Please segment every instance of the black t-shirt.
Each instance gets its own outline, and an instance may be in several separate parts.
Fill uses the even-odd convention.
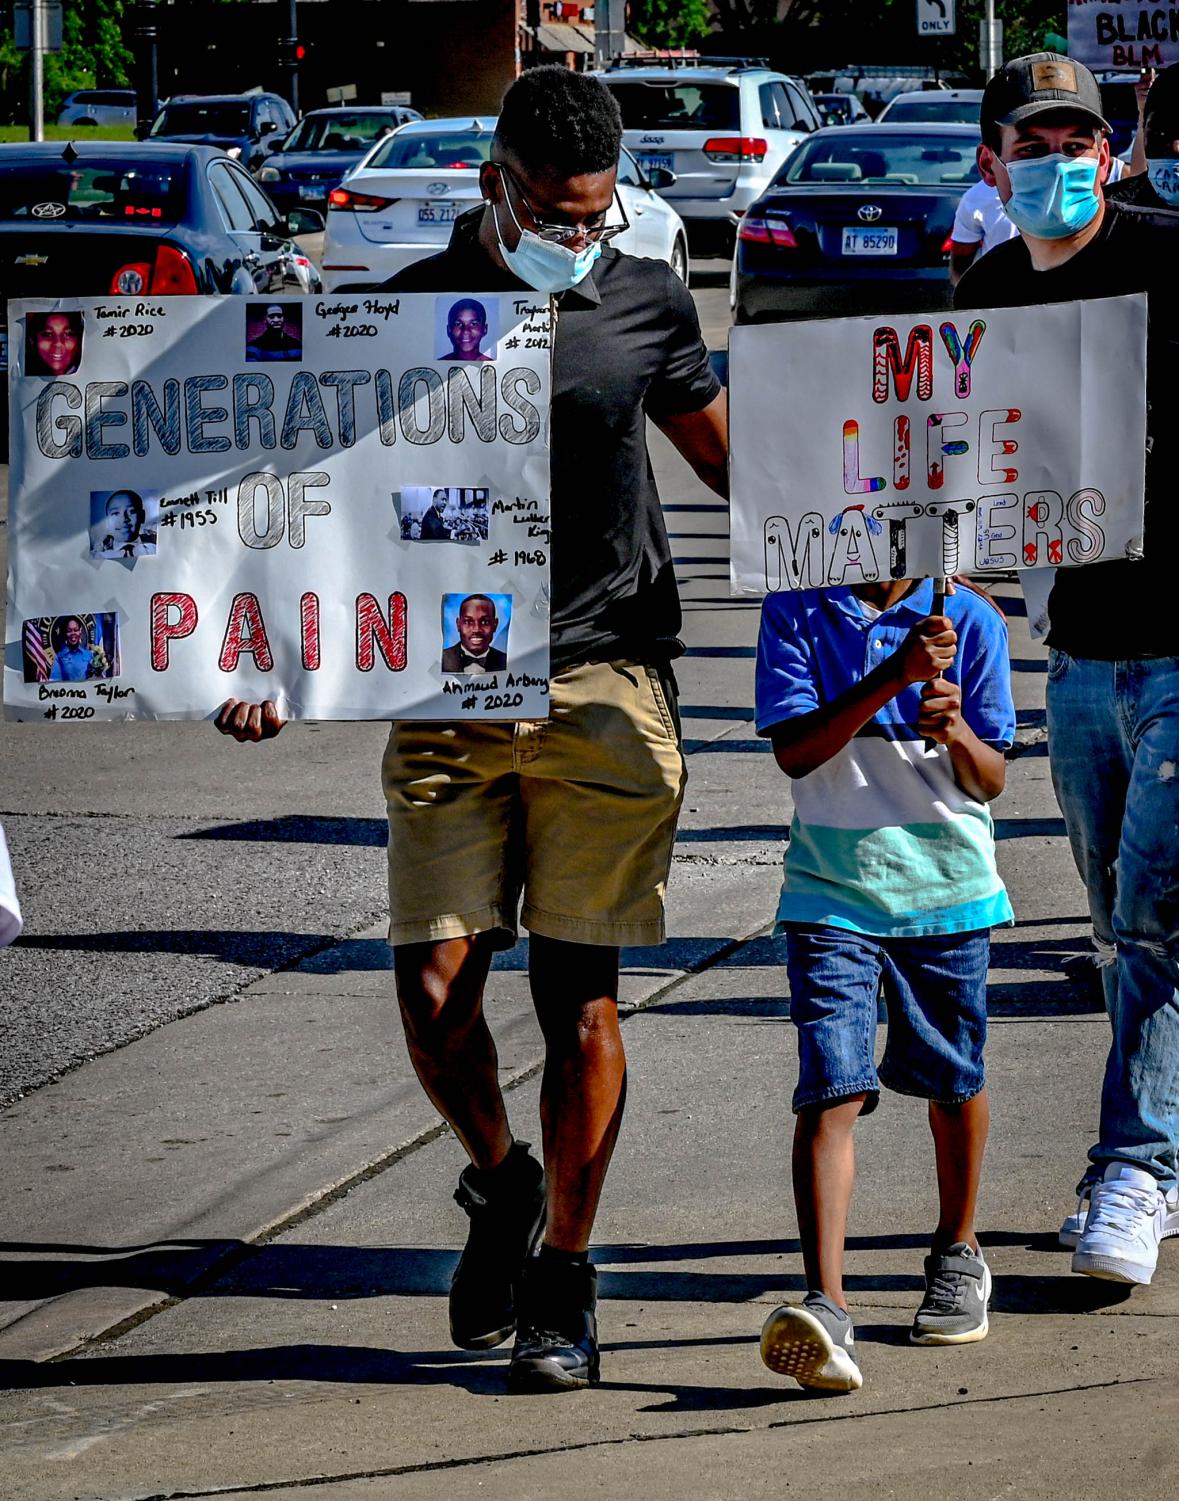
[[[1175,400],[1179,390],[1175,361],[1179,354],[1179,316],[1171,262],[1179,248],[1179,214],[1123,211],[1111,196],[1100,231],[1081,250],[1057,268],[1036,271],[1022,237],[1001,244],[971,265],[956,289],[954,303],[960,309],[1034,305],[1114,296],[1143,291],[1149,294],[1148,373],[1148,443],[1143,561],[1116,560],[1058,570],[1049,601],[1049,644],[1075,657],[1109,660],[1179,655],[1179,617],[1166,601],[1174,585],[1174,559],[1179,542],[1179,522],[1173,489],[1173,459],[1177,454]],[[1112,386],[1121,372],[1110,368],[1104,376]],[[1119,434],[1107,431],[1102,438],[1116,444]]]
[[[665,263],[621,254],[607,245],[587,278],[557,299],[551,420],[552,575],[551,659],[554,671],[582,662],[629,659],[656,664],[680,653],[681,612],[668,540],[646,443],[645,415],[654,419],[701,410],[714,399],[721,387],[709,363],[691,295]],[[448,249],[395,275],[380,290],[514,293],[534,303],[544,298],[493,263],[477,240],[481,209],[464,214],[456,223]]]

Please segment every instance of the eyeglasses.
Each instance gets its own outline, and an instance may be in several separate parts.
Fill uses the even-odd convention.
[[[540,218],[529,202],[513,173],[505,164],[496,161],[491,163],[500,173],[503,178],[510,180],[513,189],[532,221],[532,233],[545,242],[566,245],[572,240],[583,239],[590,244],[603,243],[625,232],[630,226],[620,197],[615,190],[614,199],[623,223],[590,228],[583,225],[561,225],[549,223]],[[523,232],[525,227],[521,225],[511,201],[511,195],[505,192],[505,199],[517,228]]]

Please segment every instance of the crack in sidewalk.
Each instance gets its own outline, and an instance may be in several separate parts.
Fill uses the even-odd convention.
[[[139,1501],[197,1501],[229,1495],[262,1495],[370,1480],[457,1470],[550,1456],[616,1448],[631,1444],[662,1443],[699,1438],[719,1438],[778,1431],[816,1422],[858,1422],[868,1418],[930,1414],[968,1406],[1037,1401],[1046,1398],[1101,1391],[1124,1385],[1153,1384],[1162,1378],[1141,1377],[1026,1392],[1007,1393],[961,1400],[957,1399],[900,1408],[873,1408],[851,1412],[833,1412],[824,1417],[781,1419],[762,1425],[730,1425],[684,1429],[666,1433],[632,1434],[614,1438],[589,1439],[579,1442],[459,1458],[430,1461],[335,1474],[188,1490],[170,1490],[142,1496]],[[793,1394],[784,1391],[785,1400]]]

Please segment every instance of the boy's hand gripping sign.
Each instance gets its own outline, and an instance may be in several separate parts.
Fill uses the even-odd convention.
[[[275,701],[283,718],[533,719],[548,715],[550,539],[548,421],[552,329],[547,299],[474,294],[269,299],[172,297],[137,303],[126,297],[12,303],[10,563],[4,678],[5,713],[15,719],[209,718],[226,698]]]
[[[1146,433],[1146,298],[1134,296],[1028,308],[817,321],[734,329],[730,347],[732,542],[733,593],[850,585],[885,579],[1077,565],[1141,555]]]

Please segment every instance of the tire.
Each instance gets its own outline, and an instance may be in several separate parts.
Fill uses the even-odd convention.
[[[686,243],[682,236],[677,236],[673,245],[669,262],[671,270],[681,281],[686,287],[689,283],[689,272],[688,255]]]

